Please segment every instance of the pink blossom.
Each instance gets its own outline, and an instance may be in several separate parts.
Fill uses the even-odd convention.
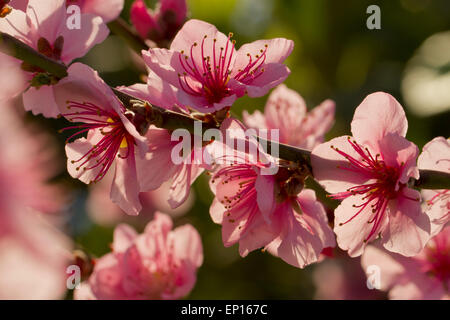
[[[232,33],[227,36],[220,32],[211,24],[194,19],[186,22],[173,41],[169,49],[151,49],[147,52],[143,51],[143,58],[150,70],[158,76],[160,82],[167,83],[166,86],[173,86],[180,105],[191,107],[202,112],[213,112],[232,105],[236,99],[246,94],[253,98],[265,95],[269,90],[284,81],[291,71],[282,63],[290,54],[293,48],[293,42],[282,38],[267,40],[261,40],[242,46],[239,50],[235,50],[235,40],[231,41]]]
[[[74,5],[78,5],[81,9],[81,13],[91,13],[95,15],[100,16],[105,22],[109,22],[115,19],[119,16],[123,9],[124,5],[124,0],[67,0],[66,3],[67,6]]]
[[[356,109],[351,126],[353,137],[345,136],[339,137],[313,148],[311,159],[314,177],[334,198],[343,201],[335,211],[335,231],[340,248],[347,250],[351,257],[361,255],[367,243],[381,235],[383,246],[390,251],[399,253],[406,256],[412,256],[420,252],[428,239],[430,232],[430,222],[428,216],[422,212],[420,205],[420,193],[407,186],[409,179],[420,177],[416,162],[419,148],[404,138],[407,130],[407,122],[402,106],[389,94],[379,92],[369,95]]]
[[[46,182],[55,174],[55,165],[48,165],[55,161],[51,142],[47,137],[24,125],[12,107],[8,105],[2,109],[2,115],[0,119],[0,147],[2,151],[0,155],[0,299],[53,299],[62,298],[66,289],[65,284],[66,277],[65,268],[68,261],[70,242],[57,229],[50,216],[43,213],[60,213],[62,193]]]
[[[75,299],[111,299],[115,300],[124,299],[178,299],[187,295],[192,289],[196,281],[196,273],[203,261],[203,252],[201,240],[197,231],[190,225],[185,225],[172,230],[172,221],[168,215],[156,212],[154,220],[147,225],[143,234],[139,235],[130,226],[123,224],[119,225],[114,231],[113,252],[109,253],[102,257],[96,262],[94,270],[87,283],[83,284],[80,294],[75,290]]]
[[[64,0],[30,0],[26,12],[14,10],[6,17],[0,20],[0,31],[11,35],[18,39],[50,58],[66,64],[77,58],[84,56],[93,46],[103,41],[108,36],[108,30],[102,19],[91,14],[81,14],[81,21],[82,28],[69,30],[67,26],[67,14]],[[23,96],[24,105],[26,110],[31,111],[35,114],[42,114],[47,117],[55,117],[59,114],[53,93],[53,85],[59,81],[55,76],[49,75],[39,68],[14,58],[8,57],[7,69],[2,69],[4,74],[23,74],[23,80],[13,88],[1,94],[0,100],[8,99],[18,95],[27,90]]]
[[[431,219],[431,235],[433,236],[440,232],[445,225],[450,221],[450,194],[449,190],[422,190],[425,210]],[[424,170],[442,171],[443,172],[450,173],[450,144],[449,140],[442,137],[436,137],[425,145],[418,159],[418,165],[419,169]]]
[[[54,90],[56,99],[63,115],[68,121],[82,123],[68,127],[62,130],[79,130],[68,138],[68,142],[73,138],[78,137],[82,134],[87,134],[87,138],[81,137],[65,146],[68,159],[67,166],[69,174],[87,184],[100,181],[104,177],[111,167],[115,166],[115,174],[111,189],[111,199],[127,213],[136,216],[142,208],[138,196],[140,192],[136,166],[136,160],[144,155],[147,150],[146,139],[140,135],[132,122],[135,114],[126,110],[110,88],[98,75],[94,70],[80,63],[74,63],[68,70],[69,76],[61,80]]]
[[[300,268],[317,261],[323,248],[335,246],[334,236],[331,229],[328,225],[328,220],[323,206],[317,200],[313,190],[299,188],[297,171],[281,167],[275,175],[263,174],[262,170],[269,165],[258,161],[256,157],[247,157],[248,161],[238,161],[234,164],[221,166],[214,173],[211,180],[211,188],[215,196],[209,212],[214,222],[222,225],[222,234],[223,242],[226,247],[239,243],[239,253],[244,257],[250,252],[262,247],[290,264]],[[242,126],[235,120],[226,119],[223,124],[223,130],[238,129]],[[253,139],[249,138],[249,143],[258,143]],[[270,159],[272,157],[263,154],[263,157]]]
[[[251,128],[260,129],[279,129],[279,142],[310,150],[318,144],[323,142],[325,133],[330,129],[334,121],[334,115],[335,105],[333,101],[327,100],[309,112],[307,112],[305,101],[298,93],[281,84],[270,95],[263,114],[258,110],[251,115],[245,110],[243,114],[244,123]]]
[[[448,289],[450,285],[450,227],[446,227],[427,243],[424,249],[416,256],[409,258],[393,253],[387,252],[376,246],[368,246],[362,257],[362,265],[364,269],[371,265],[375,265],[379,267],[381,272],[381,290],[388,291],[390,299],[415,300],[432,300],[443,299],[448,300],[450,297]]]
[[[163,44],[168,42],[174,38],[176,34],[182,26],[186,19],[187,13],[187,9],[186,0],[160,0],[157,5],[154,11],[148,8],[143,0],[135,0],[132,5],[130,13],[130,17],[132,22],[139,34],[144,39],[149,39],[159,44]]]

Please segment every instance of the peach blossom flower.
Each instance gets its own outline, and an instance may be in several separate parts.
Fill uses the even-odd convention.
[[[361,255],[367,243],[381,235],[383,246],[388,250],[407,256],[416,255],[422,250],[430,235],[430,222],[428,216],[422,212],[420,205],[420,193],[408,187],[410,178],[419,179],[419,173],[416,163],[418,152],[417,146],[405,139],[407,128],[407,122],[402,106],[389,94],[380,92],[368,95],[356,110],[351,126],[353,137],[347,136],[338,137],[316,147],[312,151],[311,160],[315,179],[330,193],[333,199],[344,200],[335,211],[335,229],[338,245],[353,257]]]
[[[114,232],[113,252],[107,254],[98,260],[88,281],[82,285],[82,289],[75,291],[75,299],[111,299],[115,300],[124,299],[178,299],[187,295],[195,285],[197,269],[202,265],[203,259],[202,245],[200,237],[196,230],[190,225],[185,225],[172,230],[172,222],[169,216],[156,212],[154,220],[147,225],[143,234],[138,235],[134,229],[124,224],[117,226]]]

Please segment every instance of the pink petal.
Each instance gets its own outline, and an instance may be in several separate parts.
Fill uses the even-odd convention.
[[[143,0],[137,0],[133,2],[130,11],[130,18],[134,26],[138,32],[140,36],[144,39],[148,38],[150,31],[158,28],[158,24],[155,20],[154,16],[151,15],[149,10]]]
[[[173,239],[174,249],[174,253],[178,258],[184,262],[189,262],[192,266],[199,267],[203,264],[203,250],[202,245],[201,238],[199,234],[195,228],[190,225],[184,225],[177,228],[172,232],[171,236]]]
[[[115,160],[116,166],[115,176],[111,188],[111,200],[129,215],[138,215],[142,208],[139,198],[139,194],[140,190],[137,176],[135,159],[134,154],[130,154],[126,159],[118,158]]]
[[[323,206],[317,201],[314,191],[310,190],[304,190],[299,194],[298,201],[303,213],[299,214],[293,210],[292,206],[287,202],[280,207],[276,214],[282,225],[282,230],[278,239],[273,243],[269,247],[271,253],[278,256],[286,262],[299,268],[302,268],[312,263],[317,262],[324,247],[335,247],[335,242],[334,235],[328,224],[328,220]]]
[[[92,14],[81,14],[81,21],[82,29],[77,29],[69,30],[65,23],[59,35],[64,36],[64,47],[62,53],[61,60],[67,64],[68,63],[77,58],[83,57],[93,46],[102,42],[107,38],[109,31],[104,22],[101,18]]]
[[[315,147],[318,143],[322,143],[324,139],[324,135],[330,130],[334,123],[335,109],[335,105],[334,101],[330,100],[326,100],[323,102],[308,113],[301,126],[301,133],[297,133],[307,138],[305,142],[299,146],[310,150]]]
[[[387,165],[396,168],[401,168],[401,174],[399,178],[399,182],[406,184],[410,178],[419,179],[419,171],[416,164],[416,160],[419,152],[416,145],[398,134],[388,133],[379,142],[380,152],[383,159]]]
[[[276,206],[275,193],[275,177],[272,175],[258,175],[255,182],[255,188],[257,192],[257,200],[258,206],[263,216],[266,223],[270,224],[270,216],[273,212]]]
[[[228,42],[228,51],[227,56],[230,54],[232,45],[227,36],[217,30],[217,28],[213,25],[203,21],[195,19],[189,19],[183,26],[177,34],[170,47],[170,51],[184,51],[184,53],[190,57],[190,51],[192,46],[197,42],[197,46],[193,48],[193,52],[194,60],[197,66],[202,66],[201,44],[204,39],[203,53],[205,57],[210,56],[212,60],[214,56],[213,51],[213,42],[216,38],[216,58],[219,57],[221,47],[225,49]],[[233,66],[234,62],[234,55],[230,65]]]
[[[174,175],[171,188],[170,189],[168,202],[172,209],[176,208],[183,204],[187,199],[189,195],[190,190],[190,186],[194,183],[197,178],[203,171],[203,169],[196,165],[190,164],[184,164],[177,167],[178,172]]]
[[[171,138],[167,130],[150,127],[147,133],[149,151],[146,155],[145,158],[137,157],[136,162],[139,182],[141,191],[150,191],[159,188],[161,184],[170,179],[173,175],[176,168],[172,161],[171,156],[172,149],[174,144],[171,140]]]
[[[25,110],[30,111],[35,115],[41,114],[48,118],[56,118],[60,113],[58,106],[56,103],[53,91],[53,87],[44,85],[39,88],[30,87],[23,95],[23,101]]]
[[[54,96],[61,113],[71,113],[67,108],[67,102],[72,101],[80,103],[87,102],[91,103],[105,110],[116,112],[119,103],[117,99],[110,88],[93,69],[81,63],[73,63],[68,70],[68,76],[60,81],[57,86],[54,87]]]
[[[283,63],[286,58],[290,55],[294,47],[294,41],[282,38],[274,38],[276,39],[264,40],[258,40],[248,44],[244,44],[238,51],[234,69],[232,76],[234,76],[238,69],[242,69],[248,64],[249,60],[248,53],[253,57],[256,55],[261,55],[260,50],[265,50],[267,44],[267,49],[265,62],[263,68],[269,64],[278,64]]]
[[[109,22],[117,18],[120,14],[124,6],[124,0],[89,0],[84,2],[84,6],[82,8],[82,12],[92,13],[101,17],[105,22]]]
[[[65,0],[48,0],[44,1],[40,0],[29,0],[27,11],[27,16],[30,20],[30,22],[34,29],[37,30],[39,37],[43,37],[51,43],[54,43],[56,39],[60,34],[61,30],[66,26],[66,5]]]
[[[259,97],[264,95],[272,88],[282,83],[289,76],[290,72],[289,68],[282,64],[276,63],[264,64],[264,72],[254,80],[250,81],[246,87],[247,93],[249,97]]]
[[[264,114],[257,110],[252,114],[249,114],[245,109],[243,112],[243,120],[246,125],[251,128],[260,129],[266,129],[268,128]]]
[[[273,254],[279,257],[284,261],[298,268],[302,268],[311,263],[316,262],[322,249],[320,239],[311,234],[305,227],[305,222],[301,221],[301,217],[293,213],[293,211],[289,204],[283,204],[277,211],[277,215],[282,216],[283,222],[285,225],[279,238],[269,245],[269,251]]]
[[[411,280],[407,274],[409,272],[415,277],[420,274],[413,275],[418,271],[418,266],[414,264],[414,260],[406,258],[402,256],[385,250],[378,246],[370,245],[366,247],[366,248],[361,258],[361,264],[365,272],[368,272],[370,266],[376,266],[380,268],[381,273],[380,282],[380,290],[387,291],[397,284],[401,284],[402,282]]]
[[[322,244],[324,248],[335,247],[336,243],[335,236],[329,224],[328,218],[324,207],[322,203],[318,201],[316,195],[314,191],[310,189],[304,189],[298,196],[298,201],[304,214],[302,217],[306,220],[309,226],[314,230],[316,235],[321,239]]]
[[[154,48],[156,49],[150,49],[147,51],[142,51],[142,56],[145,62],[149,69],[166,82],[176,87],[180,86],[179,85],[179,78],[178,74],[183,74],[185,71],[180,62],[182,58],[180,53],[175,51],[164,49]]]
[[[161,107],[169,109],[173,109],[174,106],[177,105],[178,101],[176,97],[176,93],[178,89],[168,83],[164,81],[153,73],[151,73],[148,78],[147,84],[137,84],[127,87],[119,87],[118,89],[123,92],[131,95],[134,97],[147,101],[151,104]]]
[[[358,206],[365,202],[363,199],[364,195],[356,195],[343,200],[342,202],[335,211],[335,216],[334,231],[337,236],[337,243],[341,249],[347,251],[350,257],[355,257],[360,256],[363,252],[367,242],[371,241],[377,236],[379,231],[383,229],[387,221],[387,214],[385,213],[379,226],[370,239],[367,239],[371,232],[375,222],[367,223],[375,217],[370,204],[356,216],[352,220],[352,217],[361,209],[357,207],[353,207],[353,205]]]
[[[271,226],[267,224],[262,215],[255,215],[251,220],[251,225],[250,222],[243,233],[242,231],[241,237],[239,241],[239,252],[242,257],[246,256],[252,251],[261,248],[265,247],[275,239],[277,235],[276,230]],[[225,221],[228,218],[224,218]]]
[[[3,73],[8,74],[8,78],[4,76],[0,77],[0,88],[3,88],[0,92],[0,102],[6,101],[11,99],[17,96],[26,90],[29,85],[25,73],[21,68],[21,61],[9,56],[0,53],[0,67]]]
[[[122,253],[126,251],[132,244],[138,235],[136,231],[133,228],[126,224],[119,224],[114,230],[114,232],[112,248],[115,253]]]
[[[222,203],[216,198],[214,198],[210,207],[210,215],[214,223],[218,224],[222,224],[225,212],[227,211]]]
[[[450,164],[449,166],[450,158],[450,144],[449,140],[442,137],[436,137],[425,145],[422,152],[419,157],[418,162],[419,169],[440,171],[450,173]]]
[[[404,188],[401,195],[397,197],[396,201],[392,201],[389,210],[389,224],[382,234],[384,247],[388,250],[394,252],[407,256],[413,256],[417,254],[422,250],[429,238],[430,234],[430,221],[427,215],[422,212],[420,204],[420,192],[408,188]]]
[[[95,134],[88,134],[88,138],[80,138],[73,142],[66,145],[65,149],[68,160],[67,161],[67,169],[69,173],[73,178],[78,179],[84,183],[89,184],[94,181],[101,169],[101,166],[97,166],[93,169],[87,170],[83,170],[84,167],[92,167],[97,164],[95,159],[90,159],[85,163],[81,169],[80,166],[88,157],[84,157],[93,147],[93,146],[98,144],[98,142],[104,137],[99,133]]]
[[[377,144],[387,133],[394,133],[399,135],[405,137],[408,125],[404,110],[397,100],[389,94],[382,92],[377,92],[367,96],[357,108],[355,112],[351,126],[352,134],[360,145],[370,145],[374,151],[378,150],[378,146]]]
[[[122,287],[123,280],[122,271],[119,261],[113,253],[109,253],[96,261],[96,265],[93,273],[89,279],[89,284],[94,295],[100,300],[112,300],[125,299],[126,297],[125,293]]]
[[[31,38],[31,32],[29,24],[27,22],[27,17],[25,12],[18,10],[14,10],[4,18],[0,18],[0,31],[8,34],[14,37],[31,46],[35,45],[33,44]]]

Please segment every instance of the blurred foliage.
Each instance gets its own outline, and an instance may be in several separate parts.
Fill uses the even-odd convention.
[[[286,82],[289,87],[298,91],[305,99],[310,109],[328,97],[336,101],[336,123],[327,138],[350,133],[350,122],[355,108],[367,94],[381,90],[393,94],[406,109],[409,122],[408,138],[421,147],[435,136],[449,136],[450,111],[432,117],[420,118],[408,112],[408,106],[403,103],[400,89],[402,77],[406,64],[424,40],[435,33],[450,29],[450,0],[388,0],[384,1],[364,0],[343,1],[327,0],[189,0],[190,17],[213,23],[224,33],[233,32],[238,46],[262,38],[283,37],[295,40],[295,50],[286,62],[292,72]],[[266,253],[254,252],[244,259],[239,257],[237,247],[223,248],[220,226],[214,224],[209,217],[209,206],[212,199],[206,176],[202,176],[194,185],[197,201],[189,213],[175,220],[176,225],[192,223],[201,234],[204,246],[205,263],[199,270],[197,285],[189,297],[195,299],[311,299],[314,295],[314,286],[311,274],[315,265],[299,270]],[[136,62],[140,59],[128,50],[119,38],[112,36],[92,50],[82,61],[97,69],[106,82],[112,85],[130,85],[139,81],[144,69]],[[112,229],[95,225],[88,219],[84,206],[87,191],[86,186],[63,173],[56,179],[63,182],[73,191],[75,200],[69,211],[68,226],[75,239],[89,252],[98,256],[107,252],[112,238]],[[234,114],[241,115],[243,110],[263,109],[267,97],[252,99],[245,97],[236,102],[232,109]],[[366,8],[373,3],[381,7],[381,30],[368,30],[366,26]],[[51,133],[67,124],[63,120],[49,120],[28,115],[31,121],[40,121]],[[123,18],[128,19],[131,0],[127,0]],[[63,159],[64,135],[59,135],[60,151]]]

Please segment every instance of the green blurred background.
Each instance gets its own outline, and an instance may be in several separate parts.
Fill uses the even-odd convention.
[[[336,101],[336,123],[327,138],[349,133],[350,123],[354,110],[367,94],[382,90],[394,95],[406,109],[409,122],[408,138],[421,147],[435,136],[449,136],[450,111],[450,0],[390,0],[384,1],[338,0],[188,0],[190,18],[201,19],[214,24],[224,33],[233,32],[238,46],[261,38],[285,37],[295,41],[295,49],[286,62],[292,72],[285,84],[297,91],[306,99],[309,109],[329,98]],[[207,177],[203,175],[195,184],[195,204],[187,214],[174,220],[176,225],[191,223],[201,234],[204,247],[204,264],[199,270],[197,283],[189,298],[199,299],[312,299],[316,293],[312,275],[317,265],[312,265],[301,271],[266,253],[254,252],[244,259],[238,255],[237,247],[223,248],[220,226],[214,224],[209,217],[209,206],[213,197],[208,187]],[[86,186],[61,173],[57,180],[64,183],[72,193],[74,201],[69,210],[68,226],[72,235],[82,247],[96,257],[109,251],[113,228],[96,225],[89,219],[84,207],[88,191]],[[95,68],[110,85],[130,85],[140,81],[140,70],[135,61],[139,58],[133,55],[119,38],[111,36],[108,40],[94,48],[82,61]],[[234,114],[241,115],[243,110],[263,109],[267,97],[252,99],[244,97],[233,106]],[[368,30],[366,9],[372,3],[381,7],[381,30]],[[347,267],[349,258],[336,250],[334,260],[344,268],[346,277],[354,277],[354,268]],[[51,132],[66,125],[64,121],[39,119]],[[59,136],[61,161],[65,161],[63,152],[64,136]],[[123,18],[128,19],[131,0],[127,0]],[[143,222],[135,224],[137,229],[143,230]]]

